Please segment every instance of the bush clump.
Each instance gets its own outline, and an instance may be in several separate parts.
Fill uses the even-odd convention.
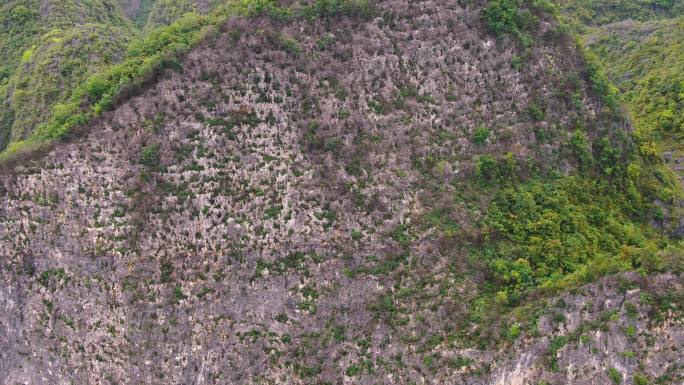
[[[538,19],[529,11],[522,8],[523,5],[521,0],[492,0],[484,11],[484,18],[489,30],[499,38],[507,34],[520,35],[528,31],[538,24]]]
[[[602,182],[579,176],[569,176],[547,182],[531,181],[518,186],[504,188],[497,193],[488,211],[486,225],[490,241],[478,253],[488,264],[499,288],[497,299],[505,304],[514,305],[529,291],[541,288],[556,288],[572,280],[587,281],[611,271],[617,271],[654,265],[652,260],[658,249],[652,244],[653,231],[628,217],[622,203],[628,199]]]

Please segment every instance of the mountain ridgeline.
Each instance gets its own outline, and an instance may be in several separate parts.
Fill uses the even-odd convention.
[[[170,24],[190,12],[206,12],[211,9],[208,5],[181,2],[145,1],[76,0],[64,1],[11,0],[2,5],[0,16],[0,90],[3,101],[0,105],[0,150],[5,149],[9,143],[21,141],[35,135],[41,125],[46,123],[60,105],[70,100],[79,86],[95,73],[104,72],[123,61],[130,55],[131,44],[145,38],[146,34],[158,27]]]
[[[607,12],[596,3],[507,0],[309,0],[47,2],[15,1],[3,6],[1,43],[3,50],[0,120],[4,151],[0,176],[0,362],[0,383],[263,384],[678,384],[684,379],[681,348],[684,341],[684,263],[678,239],[683,233],[681,181],[662,156],[662,128],[645,124],[635,107],[640,98],[624,91],[632,84],[648,84],[605,65],[620,55],[588,34],[601,28],[585,21],[578,9]],[[679,2],[638,2],[638,14],[664,24],[679,11]],[[676,121],[679,106],[657,100],[653,114],[660,116],[666,103]]]

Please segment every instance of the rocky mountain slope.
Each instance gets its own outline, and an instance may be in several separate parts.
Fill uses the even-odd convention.
[[[233,384],[445,384],[510,384],[681,383],[684,373],[682,362],[684,286],[680,253],[662,230],[677,222],[676,186],[660,168],[639,157],[631,126],[574,43],[543,7],[526,4],[508,24],[506,3],[390,0],[371,4],[353,1],[346,9],[315,1],[311,16],[283,17],[284,12],[232,18],[150,86],[47,152],[5,167],[0,178],[0,378],[3,384]]]
[[[0,11],[0,140],[0,149],[4,150],[9,142],[24,139],[33,132],[36,126],[43,122],[55,103],[68,99],[75,84],[82,82],[91,73],[119,61],[133,32],[130,24],[121,12],[119,4],[108,1],[21,1],[4,2]]]
[[[681,175],[684,170],[680,164],[684,155],[684,145],[682,133],[684,129],[684,58],[682,54],[682,37],[684,37],[684,18],[679,18],[640,22],[628,21],[606,25],[591,31],[586,37],[588,47],[605,63],[609,62],[613,64],[607,73],[613,82],[622,90],[624,97],[632,112],[633,120],[645,136],[651,136],[663,150],[673,169]]]
[[[209,12],[217,2],[143,1],[76,0],[61,1],[12,0],[2,5],[0,9],[0,135],[0,151],[4,150],[9,144],[24,140],[35,134],[61,104],[66,104],[80,85],[92,75],[109,69],[130,57],[138,42],[150,33],[179,19],[189,12]]]
[[[684,2],[680,0],[597,0],[593,1],[587,0],[558,0],[556,2],[565,15],[569,18],[571,23],[577,26],[583,27],[590,26],[599,26],[627,20],[640,21],[650,21],[663,18],[670,18],[684,14]]]

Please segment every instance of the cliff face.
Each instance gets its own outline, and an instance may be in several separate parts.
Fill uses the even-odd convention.
[[[583,62],[570,41],[543,19],[535,36],[536,45],[523,60],[516,40],[495,41],[483,29],[480,5],[430,0],[381,2],[376,18],[336,17],[312,21],[232,20],[151,88],[107,114],[78,138],[54,148],[45,157],[24,163],[0,176],[0,266],[0,376],[5,384],[132,383],[159,384],[300,383],[471,384],[600,383],[618,375],[627,383],[636,374],[682,379],[681,278],[675,275],[610,278],[534,307],[535,332],[519,336],[512,327],[506,343],[473,344],[471,334],[485,334],[471,318],[480,286],[492,278],[480,270],[468,270],[469,247],[482,236],[476,231],[489,198],[470,188],[483,155],[529,162],[542,172],[571,173],[579,167],[567,143],[579,121],[591,141],[600,128],[613,132],[628,131],[628,123],[608,117],[584,76]],[[453,200],[459,194],[475,196],[466,202]]]

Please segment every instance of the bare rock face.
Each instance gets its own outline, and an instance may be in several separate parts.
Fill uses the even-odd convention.
[[[53,149],[48,155],[0,176],[0,384],[447,384],[605,384],[616,372],[626,384],[636,373],[682,379],[682,322],[674,317],[681,301],[683,279],[675,275],[610,277],[535,307],[536,331],[495,346],[474,344],[464,337],[463,316],[477,301],[477,286],[487,278],[462,269],[468,251],[463,247],[480,215],[480,208],[453,206],[451,197],[459,186],[467,185],[477,155],[511,156],[570,171],[575,166],[564,144],[577,120],[587,127],[622,127],[605,119],[581,72],[582,62],[569,40],[557,37],[551,24],[543,25],[523,72],[510,63],[520,52],[515,41],[494,42],[482,29],[479,6],[449,1],[383,1],[378,17],[370,21],[342,18],[282,23],[266,19],[233,20],[186,58],[180,70],[168,72],[158,84],[120,106],[81,138]],[[445,208],[463,231],[447,241],[422,224],[424,214]],[[585,101],[581,106],[566,100],[561,91],[570,78],[578,79],[574,92]],[[492,131],[484,145],[472,143],[473,132],[483,125]],[[541,122],[525,111],[533,103],[547,111]]]

